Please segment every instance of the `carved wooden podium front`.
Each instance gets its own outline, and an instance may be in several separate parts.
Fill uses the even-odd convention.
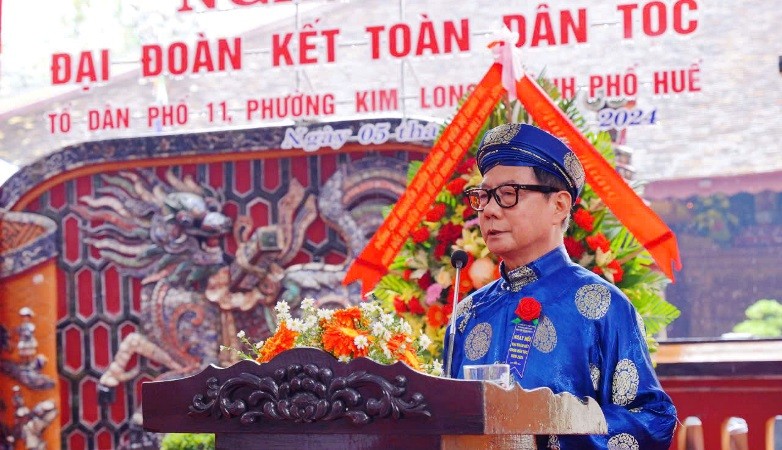
[[[287,351],[265,364],[243,361],[224,369],[211,366],[195,376],[176,380],[144,383],[142,399],[144,428],[154,432],[192,432],[215,433],[217,449],[460,449],[535,449],[533,434],[604,434],[608,430],[603,414],[594,399],[582,401],[569,394],[554,394],[546,388],[527,391],[517,388],[505,390],[491,383],[440,378],[416,372],[402,363],[386,366],[364,358],[342,363],[322,350],[301,348]]]

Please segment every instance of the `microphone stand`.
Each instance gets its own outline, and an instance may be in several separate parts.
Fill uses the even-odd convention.
[[[450,378],[456,378],[451,376],[452,363],[454,348],[456,320],[460,282],[460,273],[467,259],[467,254],[462,250],[456,250],[451,257],[451,264],[456,268],[456,272],[453,293],[453,306],[450,318],[450,322],[448,340],[448,352],[445,370],[446,376]]]

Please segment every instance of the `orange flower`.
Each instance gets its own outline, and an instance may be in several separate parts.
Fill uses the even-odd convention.
[[[461,272],[459,291],[459,294],[462,295],[469,293],[470,291],[474,289],[473,282],[469,275],[469,271],[465,271],[467,270]]]
[[[287,328],[286,323],[282,321],[276,333],[267,340],[259,351],[259,355],[256,360],[261,363],[270,361],[274,357],[284,351],[293,348],[294,343],[299,333],[298,333]]]
[[[588,246],[594,251],[600,248],[604,252],[608,252],[610,249],[610,243],[606,237],[602,233],[598,233],[593,236],[589,236],[585,239]]]
[[[368,343],[371,339],[367,332],[349,326],[329,325],[325,327],[322,337],[324,350],[328,351],[338,357],[342,356],[347,357],[362,357],[368,355],[369,345],[359,348],[355,342],[356,337],[363,335],[366,336]]]
[[[396,333],[387,341],[387,346],[392,355],[401,361],[407,364],[414,369],[420,370],[421,366],[417,356],[412,350],[406,341],[407,337],[404,333]]]
[[[354,306],[349,308],[337,310],[334,313],[330,321],[331,324],[338,325],[348,327],[355,328],[356,324],[361,321],[362,317],[361,310],[357,307]]]
[[[419,371],[421,370],[421,365],[416,354],[409,350],[405,350],[402,354],[398,355],[398,359],[406,364],[412,368]]]
[[[443,305],[436,303],[429,307],[426,318],[429,325],[436,328],[441,327],[448,323],[448,317],[444,309]]]

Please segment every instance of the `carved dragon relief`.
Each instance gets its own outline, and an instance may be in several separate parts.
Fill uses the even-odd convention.
[[[140,330],[123,339],[111,364],[99,381],[109,388],[137,377],[140,369],[127,370],[127,365],[134,354],[139,354],[169,369],[161,378],[191,374],[212,363],[230,363],[221,359],[220,344],[236,346],[236,333],[240,328],[255,338],[265,338],[274,327],[273,305],[279,300],[287,300],[294,309],[305,296],[315,298],[319,305],[346,306],[359,300],[359,286],[344,287],[341,282],[348,267],[382,221],[382,209],[396,200],[406,188],[406,161],[372,156],[340,167],[322,186],[318,195],[291,178],[286,194],[277,203],[277,223],[255,229],[248,216],[233,220],[221,212],[223,201],[219,193],[187,176],[181,179],[169,172],[162,181],[150,171],[128,171],[102,176],[103,183],[94,196],[85,196],[72,208],[84,221],[82,225],[86,242],[98,250],[102,258],[114,264],[124,275],[142,279]],[[289,265],[303,247],[307,229],[319,216],[344,240],[347,259],[339,264],[317,262]],[[236,254],[230,255],[224,249],[224,242],[232,231],[237,244]]]

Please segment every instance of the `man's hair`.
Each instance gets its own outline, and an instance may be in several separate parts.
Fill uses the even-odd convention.
[[[554,187],[559,191],[564,191],[569,192],[565,182],[560,178],[549,172],[537,167],[532,167],[535,176],[538,182],[542,185]],[[562,230],[564,234],[567,230],[570,222],[570,211],[568,215],[562,223]],[[546,193],[547,199],[553,193]]]

